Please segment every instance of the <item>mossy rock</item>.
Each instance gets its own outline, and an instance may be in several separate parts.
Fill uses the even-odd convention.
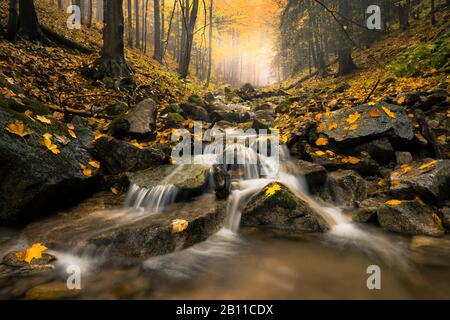
[[[279,183],[273,182],[268,185],[262,190],[251,198],[243,210],[241,222],[243,226],[254,227],[259,227],[297,232],[323,232],[329,229],[329,227],[325,220],[313,208],[307,201],[296,196],[285,186]]]
[[[8,108],[13,110],[17,112],[21,112],[22,113],[30,109],[34,114],[42,115],[46,115],[51,113],[50,109],[43,103],[39,101],[34,99],[24,98],[20,99],[21,102],[16,100],[7,98],[4,96],[0,96],[0,107],[4,108]]]

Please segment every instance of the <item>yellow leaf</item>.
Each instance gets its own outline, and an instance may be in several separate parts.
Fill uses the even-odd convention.
[[[113,194],[115,195],[119,194],[119,190],[115,187],[111,187],[110,189]]]
[[[368,102],[368,106],[373,106],[377,104],[374,102]]]
[[[323,132],[326,128],[326,125],[324,123],[320,123],[317,127],[316,132],[319,133]]]
[[[41,259],[42,257],[42,252],[48,249],[40,243],[35,243],[29,248],[21,252],[17,252],[16,255],[18,261],[24,261],[30,264],[33,259]]]
[[[84,168],[86,169],[83,169],[83,175],[88,177],[92,176],[92,170],[88,168]]]
[[[384,106],[381,107],[386,114],[388,116],[393,119],[396,119],[396,115],[395,112],[393,112],[388,108]]]
[[[144,148],[143,144],[139,143],[135,138],[134,140],[130,141],[131,145],[132,145],[137,148],[142,149]]]
[[[94,167],[92,168],[100,169],[100,162],[93,160],[89,162],[88,162],[90,166]]]
[[[361,116],[359,112],[355,112],[354,114],[350,114],[347,119],[346,118],[347,123],[352,124],[357,121],[360,117]]]
[[[329,124],[328,129],[330,131],[336,129],[338,127],[337,123],[333,122]]]
[[[32,134],[33,132],[31,129],[27,128],[23,122],[19,120],[17,120],[13,122],[8,124],[7,125],[5,129],[9,132],[13,134],[17,135],[23,138],[28,135]]]
[[[279,184],[274,184],[273,186],[266,188],[265,195],[269,197],[275,194],[277,190],[278,191],[282,189],[281,188]]]
[[[439,142],[444,144],[445,143],[446,143],[447,138],[445,134],[443,135],[441,135],[437,137],[437,139]]]
[[[356,123],[354,124],[347,128],[347,129],[351,131],[355,130],[360,126]]]
[[[354,165],[359,163],[361,160],[355,157],[350,156],[347,158],[348,162],[349,163]]]
[[[281,135],[280,138],[279,136],[280,142],[285,143],[287,143],[288,139],[289,138],[285,135]]]
[[[380,113],[379,109],[372,109],[369,113],[370,116],[374,118],[377,118],[381,116],[381,111]]]
[[[328,141],[329,142],[327,138],[321,137],[322,138],[318,138],[315,143],[316,143],[317,146],[324,146],[328,145]]]
[[[39,140],[39,144],[40,144],[45,147],[54,154],[59,154],[60,152],[60,150],[57,145],[53,144],[52,140],[52,135],[49,133],[45,133],[43,136],[43,138]]]
[[[394,206],[400,205],[403,202],[399,200],[391,199],[393,200],[389,200],[385,202],[386,204]]]
[[[44,116],[36,115],[36,119],[45,124],[50,124],[52,123],[50,119],[49,119]]]
[[[404,105],[406,101],[406,98],[404,96],[400,97],[399,99],[397,99],[396,103],[400,105]]]
[[[410,165],[405,164],[401,166],[400,169],[404,172],[402,173],[406,173],[410,171],[410,169],[411,171],[413,167]]]
[[[72,138],[77,139],[77,135],[76,134],[72,129],[68,129],[68,132],[69,134]]]
[[[432,218],[437,226],[441,229],[443,229],[443,224],[441,219],[437,214],[433,212],[432,214]]]
[[[186,229],[187,229],[189,222],[183,219],[176,219],[172,221],[172,230],[174,233],[178,233],[183,231]]]
[[[428,168],[432,166],[437,163],[437,160],[432,160],[434,161],[431,161],[427,163],[423,164],[417,169],[422,170],[423,170]]]
[[[322,156],[326,155],[324,154],[326,153],[320,150],[319,150],[315,152],[316,155],[321,157]]]

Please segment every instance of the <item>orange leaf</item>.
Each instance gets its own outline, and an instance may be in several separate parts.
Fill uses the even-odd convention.
[[[374,118],[377,118],[381,116],[381,111],[380,113],[379,109],[372,109],[369,113],[370,116]]]
[[[321,137],[322,138],[318,138],[315,143],[316,143],[317,146],[324,146],[328,145],[328,141],[329,142],[327,138]]]
[[[388,108],[384,106],[381,107],[386,114],[388,116],[393,119],[396,119],[396,115],[395,112],[393,112]]]
[[[389,200],[385,202],[386,204],[394,206],[400,205],[403,202],[399,200],[391,199],[393,200]]]

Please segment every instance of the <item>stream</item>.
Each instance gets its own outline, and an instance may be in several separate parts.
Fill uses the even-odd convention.
[[[287,147],[282,144],[277,150],[280,160],[259,154],[251,147],[238,142],[227,147],[246,160],[256,160],[257,164],[241,164],[233,166],[232,192],[227,202],[225,223],[222,229],[207,239],[186,249],[148,259],[121,261],[110,259],[108,250],[79,249],[82,240],[93,233],[159,215],[186,210],[201,211],[216,202],[212,189],[190,202],[175,202],[177,191],[172,184],[164,184],[148,189],[132,185],[121,205],[112,201],[108,195],[97,195],[63,215],[59,223],[72,215],[82,215],[85,222],[69,232],[49,218],[28,228],[27,234],[39,234],[44,240],[48,231],[61,228],[58,234],[74,250],[62,251],[47,251],[57,257],[56,272],[31,274],[25,277],[0,277],[0,298],[153,299],[385,299],[450,298],[450,267],[423,263],[410,248],[410,237],[385,232],[373,226],[353,223],[340,209],[310,195],[304,178],[294,172]],[[330,230],[322,234],[286,234],[272,230],[240,227],[242,207],[250,197],[272,182],[280,182],[299,198],[307,202],[330,226]],[[20,247],[26,242],[21,230],[0,229],[0,256]],[[68,265],[79,265],[82,273],[82,290],[64,290]],[[374,265],[379,266],[381,273],[381,290],[369,290],[367,286],[367,268]],[[213,165],[217,158],[212,148],[207,146],[203,155],[196,155],[197,159]],[[170,175],[176,175],[183,165],[179,165]]]

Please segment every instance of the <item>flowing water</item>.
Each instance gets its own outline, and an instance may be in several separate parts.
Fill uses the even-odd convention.
[[[236,142],[226,147],[223,152],[232,151],[235,157],[247,160],[233,167],[232,192],[228,200],[226,219],[223,228],[205,241],[184,250],[142,261],[122,264],[110,263],[107,250],[101,254],[87,250],[80,252],[52,252],[58,259],[56,276],[35,276],[33,282],[24,278],[0,280],[0,298],[23,297],[29,288],[44,283],[62,283],[67,266],[74,264],[80,265],[83,273],[83,290],[75,298],[221,299],[279,299],[344,298],[450,298],[450,277],[449,264],[440,266],[417,263],[410,248],[410,238],[386,233],[378,228],[352,223],[338,208],[316,199],[310,195],[304,178],[296,174],[289,161],[289,152],[284,145],[271,152],[280,158],[260,155],[255,145]],[[260,231],[248,228],[240,230],[241,210],[249,198],[270,183],[275,181],[286,185],[295,195],[308,203],[330,226],[330,231],[324,234],[284,235],[274,231]],[[175,186],[164,183],[148,190],[132,184],[124,202],[126,208],[114,210],[98,210],[88,216],[89,230],[78,229],[76,235],[82,239],[95,223],[96,229],[106,229],[145,219],[152,215],[187,208],[201,212],[212,200],[212,194],[207,194],[190,203],[174,203],[177,193]],[[18,230],[0,230],[0,255],[24,244],[18,240]],[[380,266],[382,274],[382,290],[368,290],[367,285],[367,268],[372,265]],[[206,146],[204,155],[196,155],[197,159],[212,165],[217,163],[218,155],[213,146]],[[36,233],[48,228],[54,231],[55,226],[44,222],[37,228]]]

